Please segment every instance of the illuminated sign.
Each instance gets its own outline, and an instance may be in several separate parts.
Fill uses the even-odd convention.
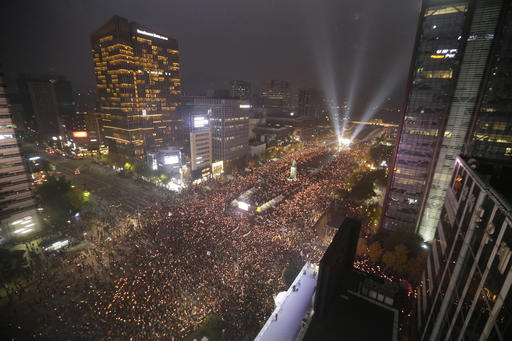
[[[167,165],[171,165],[179,163],[179,159],[177,155],[167,155],[169,156],[164,156],[164,164]]]
[[[250,206],[250,205],[244,202],[240,202],[242,201],[238,202],[238,207],[243,210],[246,211],[248,211]]]
[[[164,36],[159,35],[155,33],[149,32],[139,29],[137,29],[137,33],[144,35],[165,40],[168,40],[168,38]]]
[[[73,134],[73,137],[78,138],[83,138],[88,136],[87,132],[85,131],[75,131],[71,134]]]
[[[248,104],[241,104],[240,103],[239,108],[245,109],[253,107],[252,106]]]
[[[196,128],[201,128],[207,126],[209,122],[208,119],[202,116],[195,116],[193,119],[193,127]]]
[[[218,176],[222,174],[223,172],[223,161],[217,161],[219,162],[214,162],[212,165],[212,172],[213,176]]]
[[[147,114],[147,113],[146,109],[143,109],[142,112],[142,116],[146,116]]]
[[[458,49],[438,49],[437,51],[436,49],[436,54],[433,54],[429,57],[432,59],[437,59],[454,58],[458,51]]]

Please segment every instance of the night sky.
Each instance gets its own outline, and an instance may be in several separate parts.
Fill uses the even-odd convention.
[[[412,51],[420,4],[418,0],[210,0],[166,1],[104,0],[64,0],[26,1],[3,1],[0,6],[1,46],[0,59],[10,87],[14,90],[16,74],[22,72],[64,75],[70,79],[75,90],[87,90],[95,87],[89,39],[89,35],[115,14],[140,23],[162,34],[175,37],[179,41],[184,91],[188,95],[202,94],[207,88],[226,88],[230,79],[250,80],[258,88],[265,79],[289,79],[295,87],[322,87],[340,101],[348,99],[351,87],[355,104],[365,107],[379,93],[392,98],[390,105],[401,103]]]

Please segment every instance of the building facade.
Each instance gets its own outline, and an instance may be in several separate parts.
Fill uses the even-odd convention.
[[[457,157],[438,224],[417,297],[417,318],[420,340],[512,340],[512,293],[510,289],[512,282],[511,256],[512,252],[512,207],[510,203],[512,187],[507,175],[512,171],[512,164],[498,164],[472,158],[468,160]]]
[[[251,96],[251,85],[249,82],[241,80],[232,80],[230,86],[230,94],[232,98],[238,99],[249,100]]]
[[[244,157],[248,154],[249,132],[249,106],[248,101],[229,99],[220,99],[218,105],[213,106],[210,117],[212,134],[213,160],[226,162],[236,160]]]
[[[142,158],[147,151],[156,148],[171,146],[178,146],[182,145],[180,129],[182,122],[177,110],[180,104],[181,86],[178,41],[139,24],[115,15],[103,26],[91,35],[91,45],[97,84],[97,93],[99,105],[98,111],[102,114],[102,123],[103,137],[112,151]]]
[[[324,98],[322,92],[316,89],[299,89],[298,105],[297,112],[299,116],[306,116],[318,120],[325,117],[327,113],[326,107],[326,103]]]
[[[0,233],[1,241],[23,237],[38,231],[40,227],[40,224],[36,209],[36,202],[31,187],[29,174],[25,163],[16,137],[15,126],[12,121],[7,99],[7,91],[4,82],[3,75],[0,69]]]
[[[268,80],[270,81],[265,81],[261,93],[263,105],[266,108],[272,110],[273,108],[276,112],[287,111],[290,109],[291,97],[290,83],[288,81],[280,80]]]
[[[425,240],[430,241],[434,236],[456,156],[461,152],[483,92],[482,84],[492,70],[489,62],[494,54],[494,39],[503,27],[503,18],[509,5],[506,1],[497,0],[467,1],[450,1],[426,0],[422,7],[409,79],[408,93],[389,178],[381,225],[384,229],[405,229],[418,232]]]
[[[72,87],[70,81],[61,76],[44,76],[22,75],[18,78],[18,87],[23,101],[26,121],[37,131],[39,137],[46,139],[56,136],[61,136],[65,134],[65,128],[66,124],[70,125],[75,118],[75,103],[73,99]]]
[[[510,4],[501,17],[494,41],[493,51],[488,63],[488,70],[479,100],[480,104],[473,121],[471,132],[467,137],[465,154],[499,160],[508,161],[512,160],[512,118],[510,114],[512,110],[512,44],[512,10]]]

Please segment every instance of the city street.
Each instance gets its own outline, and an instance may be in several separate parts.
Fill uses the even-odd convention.
[[[171,197],[174,194],[164,189],[158,189],[154,185],[140,181],[136,182],[133,178],[119,175],[112,169],[100,164],[95,163],[89,159],[70,159],[60,156],[49,156],[48,160],[56,166],[56,171],[61,172],[75,185],[83,188],[91,193],[94,199],[105,204],[118,206],[120,210],[132,213],[137,210],[141,210],[149,204],[155,202],[155,200],[164,200]],[[80,174],[75,176],[75,171],[78,167]]]

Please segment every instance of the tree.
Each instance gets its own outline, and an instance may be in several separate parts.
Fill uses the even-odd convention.
[[[15,275],[20,273],[20,271],[26,263],[24,256],[25,250],[17,250],[13,251],[6,249],[0,247],[0,274],[1,282],[5,283],[9,280]]]
[[[364,238],[359,238],[357,246],[356,254],[359,256],[363,256],[368,254],[368,247],[367,240]]]
[[[375,233],[377,232],[378,226],[379,225],[382,212],[382,207],[378,204],[371,204],[367,209],[367,215],[369,219],[370,227],[373,231]]]
[[[61,224],[70,219],[71,216],[80,211],[84,204],[85,200],[83,193],[78,187],[72,186],[70,182],[63,176],[57,177],[53,176],[49,176],[46,182],[36,188],[36,195],[41,205],[54,223]]]
[[[368,199],[375,195],[373,179],[367,176],[363,176],[352,188],[350,193],[350,197],[354,200],[359,201],[363,201]]]
[[[388,160],[391,158],[393,151],[393,147],[380,144],[378,144],[369,149],[367,155],[368,161],[374,164],[379,164],[384,160]]]
[[[420,254],[416,257],[413,258],[408,261],[407,266],[408,280],[414,283],[419,283],[420,280],[424,269],[425,269],[426,261],[427,257],[427,253],[423,252],[425,253]]]
[[[383,252],[380,242],[373,242],[368,248],[368,255],[371,261],[375,263],[379,262]]]
[[[416,256],[424,251],[421,246],[423,242],[422,238],[418,235],[413,232],[408,231],[404,230],[397,230],[383,233],[376,235],[375,240],[380,240],[384,249],[390,251],[394,249],[397,245],[401,244],[406,246],[412,258]]]
[[[186,341],[198,340],[199,341],[205,336],[209,341],[221,341],[223,338],[222,332],[223,326],[223,322],[221,318],[215,315],[207,316],[203,322],[197,329],[184,339]]]
[[[297,276],[302,267],[301,263],[298,259],[294,261],[290,262],[290,264],[284,268],[282,272],[283,280],[285,283],[286,287],[289,287],[293,282]]]
[[[405,245],[401,244],[400,244],[396,246],[395,246],[394,250],[395,262],[395,271],[400,272],[398,273],[403,273],[407,272],[407,267],[409,259],[408,257],[408,253],[409,253],[408,249]]]
[[[385,251],[383,255],[382,256],[382,263],[383,263],[388,267],[393,270],[395,270],[395,264],[396,260],[395,255],[392,251]]]

